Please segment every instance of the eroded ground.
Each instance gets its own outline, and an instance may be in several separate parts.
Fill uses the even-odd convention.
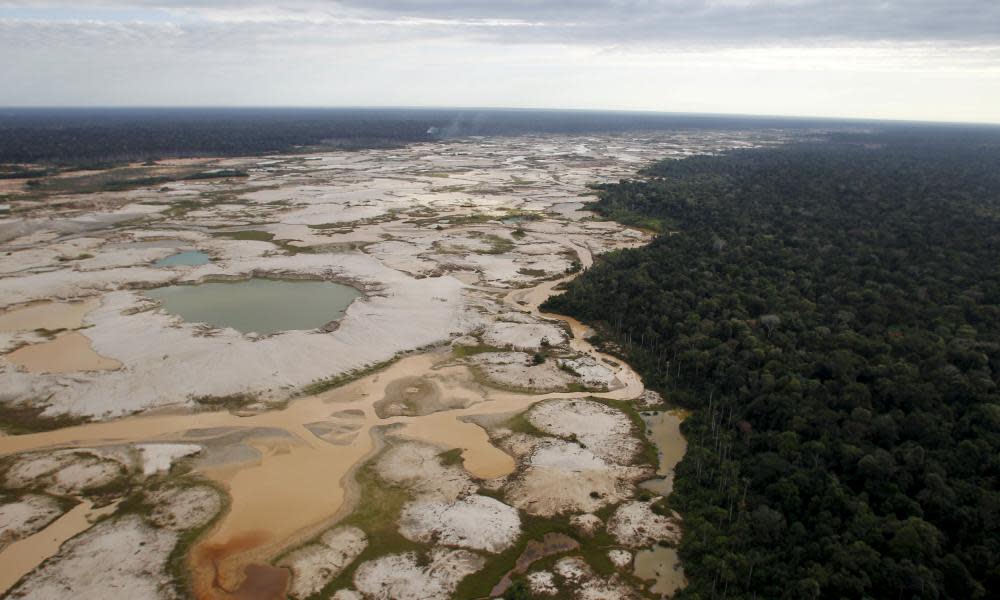
[[[689,133],[640,137],[560,137],[463,140],[388,150],[177,163],[197,177],[126,191],[59,193],[13,195],[11,217],[0,222],[0,412],[7,435],[0,437],[0,560],[5,566],[0,588],[16,598],[89,597],[171,598],[436,598],[500,596],[510,585],[524,585],[537,597],[624,598],[669,594],[684,581],[668,551],[681,530],[656,488],[639,483],[672,473],[672,464],[659,464],[638,411],[661,407],[627,365],[593,350],[580,323],[536,310],[559,283],[592,263],[595,254],[647,242],[647,234],[593,218],[583,209],[588,183],[615,180],[653,159],[756,143],[739,134]],[[349,284],[363,292],[341,319],[309,329],[261,335],[185,322],[163,310],[141,290],[171,284],[240,280],[252,277],[329,280]],[[180,259],[158,267],[161,259],[194,251],[209,255],[210,262]],[[676,463],[678,451],[661,453]]]

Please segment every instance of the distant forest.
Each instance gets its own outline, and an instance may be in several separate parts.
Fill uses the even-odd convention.
[[[593,323],[606,347],[615,348],[673,403],[693,411],[682,427],[690,447],[679,467],[671,505],[684,516],[684,537],[679,549],[690,583],[681,598],[995,598],[1000,588],[1000,136],[997,131],[900,130],[890,134],[835,135],[826,143],[797,144],[656,163],[634,180],[600,187],[595,209],[607,217],[656,229],[661,233],[646,247],[607,254],[543,307]]]
[[[288,152],[306,148],[326,147],[355,149],[383,147],[460,136],[559,133],[620,132],[650,130],[800,128],[836,126],[829,121],[619,112],[477,109],[370,109],[244,108],[136,109],[0,109],[0,164],[35,163],[62,165],[93,165],[106,162],[192,156],[233,156]]]

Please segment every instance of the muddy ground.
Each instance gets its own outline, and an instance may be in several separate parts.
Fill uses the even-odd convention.
[[[157,187],[82,194],[12,195],[10,216],[0,221],[0,473],[0,553],[6,567],[0,591],[17,598],[44,598],[70,588],[79,597],[171,598],[421,598],[480,597],[522,580],[537,597],[628,598],[664,593],[683,581],[660,548],[676,543],[680,524],[659,496],[638,484],[673,469],[657,463],[632,400],[643,396],[642,382],[628,366],[589,347],[582,324],[536,310],[558,284],[592,263],[594,255],[647,242],[648,234],[598,219],[584,209],[589,183],[618,180],[653,159],[755,143],[742,134],[688,132],[624,137],[534,137],[456,140],[397,149],[187,162],[183,168],[238,169],[247,177],[176,181]],[[182,321],[141,292],[162,285],[263,277],[330,280],[353,285],[363,293],[339,320],[265,336]],[[156,266],[155,261],[190,250],[210,255],[207,265]]]

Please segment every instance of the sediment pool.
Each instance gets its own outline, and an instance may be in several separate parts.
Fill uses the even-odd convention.
[[[193,285],[176,285],[148,290],[146,295],[159,301],[165,311],[179,316],[187,321],[204,323],[221,328],[229,327],[245,333],[269,334],[289,330],[305,330],[318,328],[342,317],[348,307],[362,293],[352,287],[328,281],[284,280],[260,278],[237,282],[216,282]]]

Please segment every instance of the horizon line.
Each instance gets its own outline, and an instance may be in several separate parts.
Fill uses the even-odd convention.
[[[822,121],[865,124],[892,124],[1000,127],[1000,122],[910,119],[864,116],[840,116],[798,115],[763,113],[669,111],[653,109],[554,107],[409,105],[224,105],[191,105],[0,105],[0,111],[17,110],[211,110],[288,110],[292,109],[307,110],[426,110],[491,111],[577,113],[605,113],[658,116],[760,119],[774,119],[796,121]]]

